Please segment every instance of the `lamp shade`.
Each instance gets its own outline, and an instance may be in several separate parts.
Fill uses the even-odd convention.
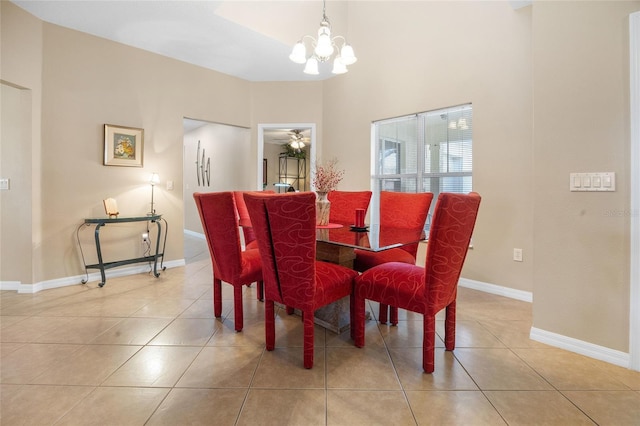
[[[158,173],[152,173],[151,178],[150,176],[149,182],[152,184],[150,185],[154,185],[160,182],[159,176]]]
[[[317,75],[319,74],[318,67],[318,61],[313,57],[312,57],[307,60],[305,68],[303,72],[307,74],[313,75]]]
[[[340,56],[338,56],[334,59],[332,73],[335,74],[343,74],[347,72],[348,72],[347,68]]]
[[[294,45],[291,55],[288,57],[295,63],[302,64],[306,62],[306,49],[304,44],[301,40]]]
[[[351,45],[347,44],[346,44],[342,47],[340,56],[342,62],[346,67],[346,65],[350,65],[356,62],[357,60],[356,55],[355,57],[354,51]]]

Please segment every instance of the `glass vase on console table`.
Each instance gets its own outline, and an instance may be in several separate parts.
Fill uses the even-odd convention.
[[[330,208],[330,202],[327,196],[328,192],[324,192],[316,191],[316,226],[325,226],[329,224]]]

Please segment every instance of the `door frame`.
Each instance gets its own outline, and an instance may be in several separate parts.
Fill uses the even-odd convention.
[[[630,68],[630,151],[631,163],[630,186],[630,298],[629,351],[629,368],[640,372],[640,11],[630,14],[629,21]]]
[[[264,148],[264,131],[268,129],[278,129],[289,128],[293,129],[302,128],[306,128],[310,129],[310,142],[309,146],[310,164],[312,167],[316,162],[316,150],[317,146],[316,133],[316,123],[262,123],[257,125],[257,175],[256,190],[263,191],[263,170]]]

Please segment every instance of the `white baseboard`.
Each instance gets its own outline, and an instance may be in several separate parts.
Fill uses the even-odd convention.
[[[632,367],[629,354],[562,335],[532,327],[530,331],[530,339],[555,347],[626,368]],[[460,277],[459,286],[473,289],[531,303],[533,299],[531,292],[522,291],[487,283],[472,280]]]
[[[10,291],[11,290],[17,291],[22,283],[19,281],[0,281],[0,290],[6,290]]]
[[[464,278],[459,278],[459,286],[473,289],[485,292],[531,303],[533,299],[532,293],[530,292],[514,289],[496,285],[473,280]]]
[[[0,281],[0,290],[12,290],[21,293],[36,293],[42,290],[50,289],[80,284],[84,278],[88,282],[101,280],[101,276],[99,272],[94,272],[87,275],[85,274],[43,281],[32,284],[25,284],[18,281]],[[128,267],[111,269],[104,271],[107,279],[112,278],[137,274],[144,273],[149,271],[149,265],[139,265]],[[185,259],[163,262],[163,266],[168,269],[185,265]]]
[[[569,337],[532,327],[530,333],[530,339],[562,349],[623,367],[629,368],[630,364],[630,359],[629,354]]]
[[[197,238],[204,240],[206,240],[206,236],[202,233],[197,233],[199,232],[192,231],[185,229],[183,230],[184,234]]]

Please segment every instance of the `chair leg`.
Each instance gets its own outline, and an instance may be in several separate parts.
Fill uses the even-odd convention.
[[[353,330],[352,332],[353,336],[355,347],[364,347],[365,343],[365,299],[355,294],[354,295],[354,309],[352,326]],[[356,291],[354,289],[354,294]]]
[[[314,353],[314,315],[313,311],[309,312],[303,312],[303,325],[304,335],[303,339],[304,349],[304,368],[309,369],[313,367]]]
[[[456,302],[455,300],[446,307],[445,312],[445,346],[446,350],[451,351],[455,349],[456,318]]]
[[[259,301],[263,301],[264,299],[264,288],[263,281],[259,281],[257,285],[257,298]]]
[[[393,306],[389,306],[390,314],[390,321],[391,325],[396,326],[397,326],[398,322],[398,308]]]
[[[214,309],[214,314],[216,318],[220,318],[222,313],[222,303],[221,290],[222,292],[221,285],[221,280],[217,279],[214,279],[213,287]]]
[[[275,344],[275,319],[274,300],[265,300],[265,334],[266,350],[270,351],[274,350]]]
[[[238,332],[242,330],[243,326],[243,310],[242,289],[243,291],[242,285],[234,285],[234,314],[235,330]]]
[[[435,316],[428,315],[424,315],[423,326],[423,368],[425,373],[433,373],[434,369],[434,361],[435,339]]]
[[[388,320],[388,305],[380,303],[379,306],[379,314],[378,316],[380,324],[386,324]]]
[[[355,340],[354,324],[355,314],[354,316],[355,310],[355,299],[353,291],[352,291],[350,295],[350,336],[352,340]]]

